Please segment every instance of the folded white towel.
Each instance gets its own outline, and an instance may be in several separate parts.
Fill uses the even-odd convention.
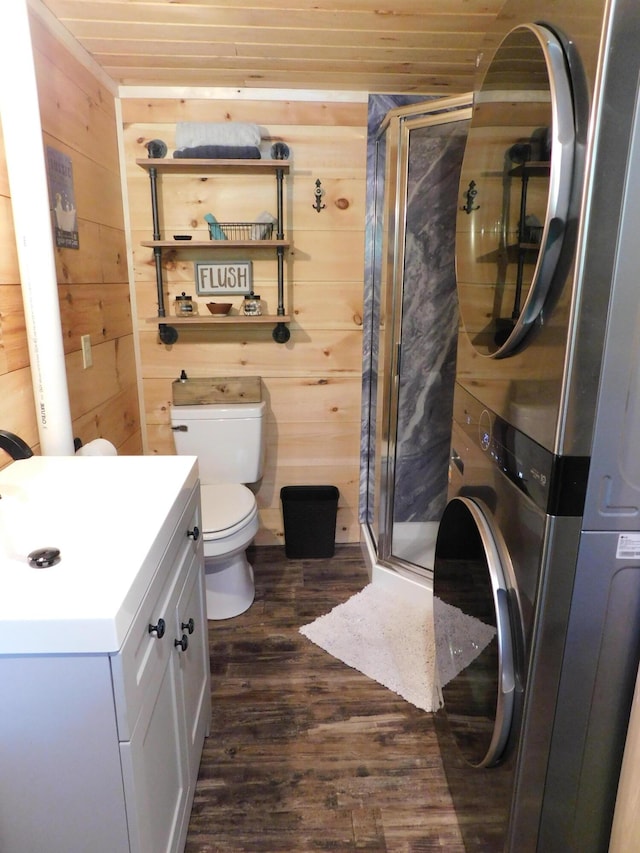
[[[176,138],[175,145],[176,149],[196,147],[203,145],[251,146],[259,146],[261,139],[260,127],[254,124],[238,122],[178,122],[176,126]]]
[[[277,218],[265,210],[257,216],[255,221],[256,223],[251,226],[251,239],[258,240],[269,239],[272,235],[273,229],[277,222]],[[256,224],[258,223],[267,223],[265,224]]]

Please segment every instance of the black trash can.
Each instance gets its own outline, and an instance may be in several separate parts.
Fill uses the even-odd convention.
[[[281,488],[280,494],[283,512],[286,556],[293,559],[308,558],[324,558],[333,556],[335,549],[335,531],[339,491],[336,486],[286,486]]]

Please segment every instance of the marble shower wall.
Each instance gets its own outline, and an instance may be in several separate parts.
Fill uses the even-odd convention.
[[[402,355],[399,397],[394,521],[438,521],[446,500],[447,474],[457,329],[457,307],[454,264],[454,237],[459,175],[468,127],[467,121],[454,121],[412,130],[410,136],[406,238],[404,265]],[[375,161],[375,139],[378,128],[387,111],[401,105],[400,100],[372,97],[370,101],[366,272],[365,291],[362,432],[360,498],[360,521],[367,521],[368,470],[374,463],[375,449],[369,441],[371,415],[375,416],[375,396],[377,385],[377,337],[378,295],[375,291],[373,263],[376,232],[375,209],[376,176]]]
[[[458,322],[454,258],[454,239],[459,176],[468,126],[467,122],[454,122],[411,130],[410,137],[408,189],[402,306],[402,349],[399,391],[395,482],[394,521],[439,521],[446,503],[447,479],[453,400]]]
[[[378,329],[379,303],[379,294],[374,287],[374,268],[375,246],[379,248],[382,240],[381,223],[376,221],[376,197],[383,192],[383,171],[379,174],[376,167],[377,141],[379,129],[388,112],[402,106],[425,102],[425,97],[397,95],[369,95],[368,107],[367,166],[364,289],[363,316],[363,353],[360,488],[360,503],[359,522],[372,521],[367,516],[367,497],[369,469],[374,470],[375,452],[373,441],[369,442],[370,412],[375,416],[377,383],[378,337],[373,331]],[[370,435],[376,435],[373,427]]]

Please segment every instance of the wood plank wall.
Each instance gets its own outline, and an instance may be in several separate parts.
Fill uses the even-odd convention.
[[[34,403],[24,315],[22,304],[17,252],[3,138],[0,131],[0,428],[16,433],[24,439],[34,450],[38,450],[39,440]],[[0,449],[0,467],[4,467],[12,459]]]
[[[358,510],[367,104],[332,101],[167,99],[123,99],[123,133],[133,256],[148,453],[174,453],[170,427],[171,384],[183,368],[192,377],[260,375],[268,410],[266,471],[257,493],[261,525],[256,544],[279,544],[284,540],[279,487],[294,484],[335,484],[340,492],[336,541],[359,541]],[[173,152],[176,121],[252,121],[261,126],[268,151],[271,142],[282,139],[291,149],[291,171],[285,186],[285,233],[294,245],[286,261],[285,307],[292,316],[290,343],[278,346],[271,338],[272,327],[183,332],[175,345],[163,346],[150,319],[157,315],[155,272],[151,250],[139,246],[152,237],[149,175],[134,163],[146,155],[145,142],[162,138]],[[275,180],[271,177],[180,177],[161,177],[163,236],[187,232],[208,238],[202,215],[210,211],[221,221],[249,221],[265,209],[275,215]],[[186,251],[166,260],[164,288],[168,313],[181,290],[195,296],[193,253]],[[269,257],[253,258],[254,287],[266,304],[266,313],[276,313],[276,262]],[[313,208],[316,178],[322,180],[324,209],[319,213]],[[199,311],[207,314],[202,297]]]
[[[80,250],[56,248],[56,265],[73,431],[85,443],[101,435],[114,443],[122,455],[142,452],[132,320],[131,316],[114,96],[52,36],[38,17],[30,17],[44,142],[71,157],[79,222]],[[20,284],[5,157],[2,146],[0,160],[0,426],[24,437],[37,454],[39,449]],[[80,336],[91,335],[93,366],[83,370]],[[0,450],[0,465],[11,461]]]

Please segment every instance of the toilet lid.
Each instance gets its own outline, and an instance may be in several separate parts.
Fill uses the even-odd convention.
[[[201,485],[202,523],[204,540],[216,538],[220,535],[227,535],[231,529],[242,525],[245,520],[256,510],[256,502],[254,494],[245,486],[240,484]]]

